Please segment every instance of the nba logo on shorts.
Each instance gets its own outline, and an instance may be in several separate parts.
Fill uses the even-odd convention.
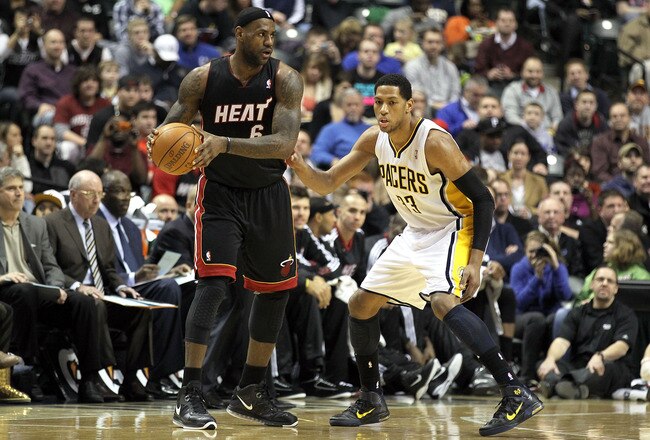
[[[208,250],[205,255],[206,259],[206,261],[211,261],[211,252]]]
[[[280,263],[281,268],[280,272],[283,277],[289,276],[288,275],[294,262],[293,256],[289,255],[289,257],[285,260]]]

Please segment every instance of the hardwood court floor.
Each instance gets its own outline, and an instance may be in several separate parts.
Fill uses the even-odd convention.
[[[360,428],[333,428],[328,425],[328,419],[332,414],[345,408],[350,402],[315,399],[309,399],[301,406],[292,411],[300,418],[297,428],[271,428],[234,418],[223,411],[213,411],[219,425],[217,431],[188,431],[177,428],[171,423],[174,401],[159,401],[148,404],[117,404],[87,405],[65,404],[17,406],[0,405],[0,439],[37,439],[41,440],[68,439],[140,439],[144,440],[183,439],[257,440],[278,439],[386,440],[393,439],[464,439],[481,438],[477,430],[492,414],[498,399],[480,399],[455,396],[437,403],[427,399],[412,405],[409,398],[388,398],[391,418],[380,425]],[[604,400],[571,401],[547,400],[544,410],[518,428],[499,436],[512,439],[605,439],[612,440],[627,439],[650,440],[650,422],[647,403],[624,402]]]

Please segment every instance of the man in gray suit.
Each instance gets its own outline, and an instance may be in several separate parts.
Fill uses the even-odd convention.
[[[48,237],[45,221],[22,211],[24,201],[23,176],[17,169],[6,167],[0,169],[0,220],[2,224],[0,231],[0,300],[11,305],[18,319],[14,320],[13,339],[18,352],[28,364],[34,362],[38,349],[36,322],[70,330],[79,356],[82,378],[79,388],[78,402],[101,403],[105,401],[97,388],[98,372],[101,368],[99,354],[97,312],[93,298],[83,294],[64,290],[65,280],[52,251]],[[32,391],[32,400],[38,400],[39,396],[37,391]]]

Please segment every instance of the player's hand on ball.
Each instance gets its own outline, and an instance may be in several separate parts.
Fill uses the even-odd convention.
[[[195,149],[197,156],[193,163],[193,168],[196,169],[208,166],[212,160],[220,154],[226,151],[227,145],[227,138],[213,135],[200,129],[194,125],[191,127],[198,132],[203,138],[203,143]]]
[[[149,159],[151,159],[152,147],[153,144],[155,139],[158,134],[158,130],[154,129],[147,137],[147,145],[146,143],[147,155]]]
[[[469,264],[463,269],[463,271],[460,283],[460,288],[464,290],[461,299],[461,304],[473,298],[474,295],[478,289],[480,283],[480,279],[479,268],[473,265]]]

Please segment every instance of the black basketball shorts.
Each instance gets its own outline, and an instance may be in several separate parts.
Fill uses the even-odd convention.
[[[195,268],[199,278],[215,276],[226,276],[235,279],[237,270],[244,276],[244,288],[260,292],[271,292],[291,289],[297,287],[297,268],[294,233],[289,190],[284,178],[267,187],[252,189],[230,187],[213,181],[208,181],[203,175],[199,178],[195,222]]]

